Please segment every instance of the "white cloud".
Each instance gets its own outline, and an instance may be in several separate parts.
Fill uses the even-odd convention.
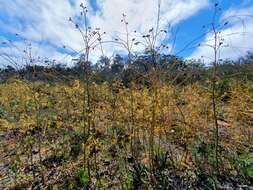
[[[135,30],[139,31],[143,33],[147,32],[150,28],[155,27],[157,18],[158,4],[158,0],[147,0],[143,1],[137,0],[98,0],[99,10],[96,14],[92,16],[91,21],[94,27],[100,27],[108,33],[114,35],[119,35],[123,38],[125,38],[125,29],[124,25],[120,21],[122,18],[122,13],[126,14],[129,22],[129,31],[132,32]],[[161,0],[161,17],[160,28],[167,30],[169,25],[174,25],[185,19],[186,19],[195,14],[201,9],[205,7],[209,4],[208,0],[171,0],[173,1]],[[110,46],[106,48],[109,53],[113,48]],[[135,50],[140,50],[138,45]],[[136,36],[133,34],[134,38]]]
[[[230,59],[234,60],[242,56],[246,55],[248,51],[253,51],[253,45],[252,40],[250,40],[253,33],[253,15],[250,14],[253,12],[253,6],[245,8],[239,9],[231,9],[226,11],[219,22],[222,24],[227,21],[229,22],[229,25],[223,29],[222,29],[220,34],[221,38],[224,38],[224,45],[227,46],[220,49],[220,59]],[[189,58],[194,58],[196,59],[203,58],[205,62],[209,63],[213,61],[214,57],[214,51],[210,47],[204,46],[199,46],[193,53]],[[214,45],[214,35],[209,33],[201,44]]]
[[[56,60],[61,63],[67,63],[65,62],[71,63],[72,58],[73,57],[69,55],[55,50],[55,48],[51,46],[46,44],[34,43],[25,42],[20,40],[11,42],[6,39],[2,38],[0,38],[1,41],[3,42],[0,49],[0,68],[2,68],[8,65],[18,68],[27,65],[39,64],[40,65],[48,65],[46,64],[51,63],[55,60]],[[30,63],[29,60],[33,60]],[[48,63],[45,61],[49,61]]]
[[[7,21],[1,21],[1,24],[7,32],[18,33],[36,44],[44,41],[46,45],[41,45],[43,54],[47,54],[47,56],[64,57],[64,53],[60,53],[57,49],[63,45],[69,46],[76,50],[80,50],[82,46],[82,41],[80,35],[68,21],[68,17],[74,17],[81,11],[79,6],[82,0],[26,0],[13,0],[11,1],[1,1],[0,8],[1,13],[6,15]],[[97,0],[99,10],[94,11],[89,4],[88,6],[90,11],[89,13],[91,26],[98,27],[107,32],[108,36],[117,34],[124,36],[124,27],[120,21],[123,13],[127,14],[127,18],[129,21],[129,31],[137,30],[143,32],[155,25],[157,12],[157,0]],[[161,17],[161,27],[164,28],[168,27],[168,23],[176,24],[183,20],[188,18],[196,13],[201,9],[208,5],[208,0],[162,0]],[[112,53],[120,49],[113,45],[109,45],[105,47],[106,53]],[[99,56],[99,52],[95,51],[92,57],[94,59]]]

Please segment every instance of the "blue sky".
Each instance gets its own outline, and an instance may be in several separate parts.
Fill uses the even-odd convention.
[[[176,52],[180,51],[189,41],[196,38],[205,32],[205,28],[204,30],[203,27],[212,21],[213,12],[212,7],[214,1],[209,1],[212,3],[210,6],[203,9],[198,12],[198,13],[182,22],[181,22],[176,26],[180,29],[178,37],[179,39],[177,42]],[[253,6],[253,2],[252,0],[248,1],[238,0],[219,0],[221,1],[216,1],[214,2],[219,2],[220,8],[222,9],[217,20],[221,18],[224,13],[232,9],[236,10],[247,9],[248,6]],[[183,52],[178,55],[185,57],[191,56],[194,51],[196,51],[196,48],[188,48]],[[195,44],[195,45],[200,43],[205,40],[202,38],[198,40],[197,40]],[[190,47],[194,47],[194,43],[193,45]],[[246,18],[241,18],[244,19]]]
[[[80,12],[80,5],[84,0],[12,0],[8,1],[4,0],[0,0],[0,43],[0,61],[4,64],[3,56],[9,55],[15,59],[19,60],[24,56],[22,50],[27,48],[28,44],[32,43],[32,55],[35,57],[54,59],[60,62],[69,63],[73,58],[74,54],[72,49],[79,51],[84,47],[79,33],[68,21],[69,17],[75,18]],[[171,48],[173,43],[176,30],[176,42],[174,48],[165,53],[173,52],[180,56],[188,59],[193,58],[198,58],[210,60],[212,56],[212,50],[205,46],[198,46],[198,44],[212,44],[212,33],[204,35],[182,51],[187,44],[205,32],[207,29],[202,26],[211,22],[214,9],[214,3],[218,2],[221,10],[218,15],[216,21],[221,24],[224,19],[230,16],[229,25],[225,28],[221,30],[221,35],[225,40],[226,45],[221,53],[222,58],[227,58],[236,59],[253,50],[253,44],[251,40],[253,33],[253,17],[249,16],[253,13],[253,0],[221,0],[217,1],[211,0],[162,0],[161,19],[160,27],[169,31],[168,35],[160,38],[158,43],[165,43]],[[88,16],[90,25],[94,28],[98,27],[107,32],[103,40],[108,40],[115,36],[125,39],[124,27],[120,21],[122,13],[127,14],[130,32],[136,30],[144,33],[155,25],[157,10],[157,0],[91,0],[84,2],[89,10]],[[124,54],[125,50],[112,44],[104,45],[104,53],[109,56],[119,52]],[[101,54],[100,49],[95,49],[92,53],[91,60],[96,61]],[[141,51],[143,47],[135,47],[134,51]],[[63,44],[67,49],[62,48]],[[14,35],[18,32],[19,36]],[[9,42],[6,44],[1,42]]]

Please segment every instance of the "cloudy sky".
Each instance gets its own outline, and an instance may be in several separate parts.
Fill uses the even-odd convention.
[[[157,16],[157,4],[158,0],[52,0],[0,0],[0,64],[6,64],[6,55],[11,56],[13,60],[21,60],[24,56],[24,50],[31,46],[31,53],[33,57],[47,58],[56,60],[63,63],[70,63],[75,54],[83,49],[83,42],[80,34],[69,20],[70,16],[74,20],[78,20],[80,16],[80,4],[84,3],[88,8],[89,25],[94,29],[99,28],[107,33],[102,40],[109,40],[115,38],[126,38],[125,26],[121,22],[123,12],[127,15],[128,27],[131,39],[140,37],[153,27],[155,27]],[[208,32],[212,21],[215,2],[219,3],[216,21],[217,26],[220,25],[220,37],[224,39],[224,44],[220,53],[221,58],[227,58],[236,59],[253,50],[253,0],[221,0],[217,1],[211,0],[161,0],[161,11],[160,28],[168,31],[167,36],[164,35],[159,38],[159,43],[165,44],[169,47],[166,51],[188,59],[193,58],[201,58],[208,62],[212,59],[213,51],[208,45],[213,45],[213,34]],[[103,44],[104,54],[111,56],[116,53],[124,53],[124,49],[112,44]],[[97,48],[92,52],[91,59],[95,61],[101,54],[100,48]],[[141,51],[142,47],[136,46],[132,51]],[[228,24],[222,25],[228,21]]]

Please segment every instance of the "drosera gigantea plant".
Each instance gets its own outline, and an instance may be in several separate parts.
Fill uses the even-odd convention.
[[[102,38],[107,32],[100,33],[100,28],[92,29],[89,23],[88,16],[88,7],[83,3],[80,4],[81,12],[80,16],[81,22],[76,22],[70,17],[69,20],[75,27],[79,32],[81,36],[84,48],[83,53],[79,61],[82,67],[83,71],[83,77],[82,75],[83,83],[83,114],[82,112],[83,121],[83,168],[88,174],[90,184],[91,180],[91,175],[90,160],[87,156],[88,141],[92,136],[91,132],[92,124],[92,97],[91,88],[92,82],[91,84],[92,75],[90,57],[90,52],[99,46],[99,47],[103,54]]]
[[[36,57],[33,55],[32,48],[32,43],[18,34],[16,34],[16,37],[20,39],[23,43],[25,47],[20,47],[12,42],[11,40],[10,40],[4,44],[8,46],[8,47],[19,53],[21,57],[21,62],[15,60],[15,58],[10,55],[6,54],[4,54],[4,56],[9,63],[14,66],[14,67],[18,72],[19,76],[18,74],[17,78],[23,78],[23,76],[21,68],[24,66],[28,67],[32,67],[32,73],[33,77],[35,77],[36,71],[36,62],[41,62],[40,57]],[[28,155],[30,162],[30,168],[32,172],[33,178],[34,179],[35,179],[34,162],[34,149],[35,137],[33,133],[37,128],[38,136],[39,134],[38,141],[39,150],[38,148],[39,155],[39,158],[40,164],[42,160],[41,153],[41,140],[40,142],[41,137],[40,130],[38,130],[40,125],[39,121],[38,100],[36,96],[37,92],[34,91],[35,87],[30,87],[30,85],[24,81],[29,90],[33,92],[33,102],[35,103],[36,123],[36,127],[32,126],[32,129],[27,129],[25,138],[21,142],[24,140],[28,147],[29,151],[29,155]]]
[[[219,173],[219,130],[217,106],[218,106],[218,101],[219,97],[217,97],[217,83],[218,81],[217,70],[220,60],[220,52],[222,47],[224,47],[224,39],[221,34],[221,30],[228,24],[228,21],[223,21],[222,26],[219,25],[221,24],[217,24],[217,16],[220,10],[219,5],[220,4],[216,3],[214,5],[214,11],[212,21],[210,25],[209,34],[210,32],[213,36],[213,43],[212,45],[208,44],[199,44],[199,46],[205,46],[209,47],[214,50],[213,51],[212,71],[211,82],[211,87],[212,107],[213,116],[214,128],[214,142],[215,148],[214,146],[215,162],[215,169],[217,173],[218,175]]]
[[[152,163],[155,156],[154,149],[155,139],[154,135],[155,133],[155,129],[157,126],[156,119],[157,121],[157,116],[156,112],[157,108],[157,101],[156,103],[157,97],[158,89],[161,84],[159,79],[157,57],[159,53],[165,50],[169,50],[169,47],[163,44],[158,44],[159,39],[157,38],[167,37],[168,31],[160,28],[161,10],[161,0],[158,0],[157,5],[158,5],[157,14],[156,26],[150,29],[147,34],[138,35],[137,31],[130,32],[128,27],[129,23],[127,20],[127,15],[123,13],[122,16],[123,16],[121,21],[125,26],[126,39],[119,37],[115,38],[115,42],[120,44],[127,51],[128,59],[128,64],[131,68],[131,64],[134,60],[133,46],[140,46],[140,45],[150,53],[152,57],[152,65],[151,70],[149,73],[142,75],[143,79],[148,78],[150,79],[151,83],[150,93],[152,97],[152,104],[151,108],[152,116],[149,132],[149,158],[150,168],[152,172]],[[132,138],[135,138],[136,126],[133,115],[134,115],[134,108],[133,104],[134,102],[133,93],[135,86],[132,84],[130,88],[131,94],[130,98],[131,106],[129,113],[130,123],[131,123],[130,130],[130,141],[132,156],[134,152],[135,147],[133,147],[133,142]]]
[[[37,81],[38,79],[38,73],[42,72],[48,82],[50,81],[51,74],[47,72],[45,67],[43,71],[36,71],[40,64],[49,66],[50,63],[54,63],[56,61],[48,58],[39,56],[33,48],[33,43],[27,39],[18,34],[14,35],[21,41],[23,46],[21,47],[10,40],[4,43],[4,44],[20,54],[19,60],[17,62],[15,59],[15,54],[13,58],[12,55],[4,54],[8,59],[7,60],[12,67],[13,65],[18,74],[15,78],[17,83],[21,83],[20,78],[27,89],[25,96],[30,96],[25,99],[21,99],[25,105],[23,114],[20,111],[20,122],[23,121],[25,126],[24,130],[25,132],[23,136],[21,131],[22,140],[21,138],[19,147],[27,150],[27,158],[29,161],[28,165],[29,167],[28,171],[32,172],[34,182],[36,177],[36,172],[39,172],[41,179],[42,183],[45,184],[44,175],[45,169],[42,162],[45,156],[42,153],[43,145],[43,141],[46,129],[41,121],[42,116],[40,111],[43,109],[42,102],[42,97],[49,92],[44,91],[44,85]],[[19,162],[23,162],[23,158],[21,154],[19,157],[22,157]],[[16,150],[22,153],[23,150]],[[32,82],[28,81],[32,79]],[[25,121],[29,119],[29,122]],[[36,170],[38,166],[39,170]]]

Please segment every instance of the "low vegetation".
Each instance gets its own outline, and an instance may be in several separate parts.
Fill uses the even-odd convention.
[[[132,81],[115,78],[103,81],[99,73],[92,72],[89,87],[89,108],[87,102],[86,84],[77,78],[72,80],[42,80],[30,81],[13,76],[3,82],[0,87],[1,165],[1,184],[11,189],[28,189],[32,187],[36,189],[78,189],[82,188],[101,189],[232,189],[248,189],[252,186],[253,172],[252,136],[253,110],[253,81],[249,80],[250,76],[246,74],[227,79],[229,75],[219,72],[220,77],[217,83],[217,116],[219,128],[218,163],[215,158],[215,137],[212,107],[212,90],[211,83],[208,79],[209,68],[205,68],[197,81],[192,75],[179,77],[176,83],[169,82],[169,76],[162,78],[153,73],[149,73],[147,77],[137,81],[135,76]],[[236,66],[243,71],[244,66],[250,68],[251,64]],[[230,64],[219,67],[221,71],[225,67],[232,67]]]
[[[31,43],[22,52],[24,66],[7,54],[1,55],[11,64],[0,70],[0,189],[53,189],[93,189],[152,190],[187,189],[191,190],[208,189],[252,189],[253,185],[253,66],[252,52],[236,61],[221,60],[219,56],[224,40],[220,32],[229,22],[217,24],[217,11],[220,11],[219,4],[215,3],[213,21],[207,25],[207,35],[214,36],[212,45],[207,45],[215,51],[209,65],[202,64],[200,60],[185,60],[168,52],[170,47],[159,43],[164,35],[168,38],[169,31],[160,28],[161,1],[158,0],[158,12],[156,25],[138,39],[132,38],[127,17],[124,13],[121,22],[126,30],[124,38],[117,38],[109,42],[124,49],[125,53],[109,58],[103,52],[103,36],[107,34],[99,28],[93,30],[88,21],[88,9],[82,2],[80,16],[68,19],[80,33],[84,46],[73,67],[64,66],[56,61],[45,60],[41,65],[33,54]],[[90,58],[91,52],[98,46],[103,54],[96,63],[91,63]],[[143,52],[133,52],[133,46],[143,44]],[[4,46],[13,45],[10,41],[4,42]],[[189,43],[181,52],[190,47]]]

